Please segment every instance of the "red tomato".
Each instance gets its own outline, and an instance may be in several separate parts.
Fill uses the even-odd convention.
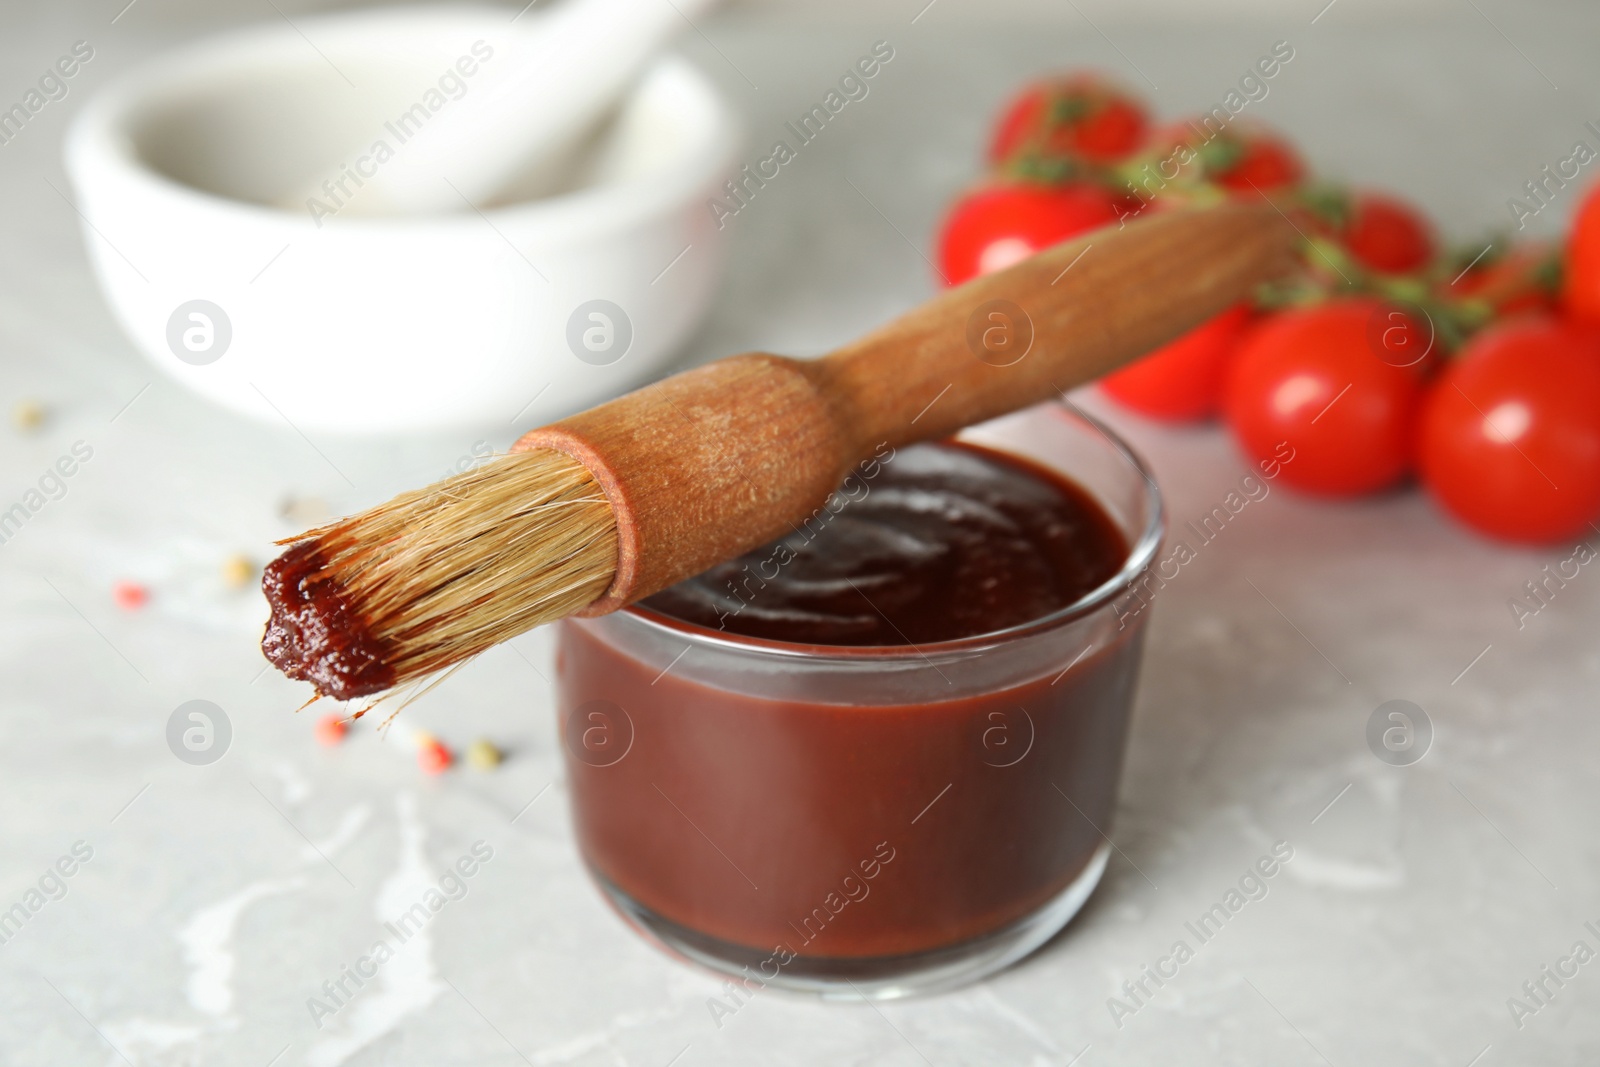
[[[1573,315],[1589,321],[1600,322],[1600,185],[1586,195],[1574,222],[1566,251],[1563,296],[1565,307]]]
[[[1435,242],[1430,224],[1418,211],[1401,201],[1381,194],[1359,193],[1352,198],[1340,238],[1345,247],[1362,263],[1370,269],[1384,273],[1405,273],[1425,267],[1435,255]]]
[[[1119,96],[1106,100],[1088,119],[1077,121],[1065,139],[1065,146],[1094,162],[1113,163],[1125,158],[1137,149],[1144,137],[1147,120],[1143,109],[1131,99]]]
[[[1043,85],[1035,85],[1028,88],[1010,100],[996,125],[988,151],[988,161],[992,164],[1001,164],[1018,151],[1040,125],[1040,118],[1047,105],[1047,92]]]
[[[1557,312],[1561,271],[1557,251],[1548,242],[1532,242],[1510,247],[1504,253],[1492,252],[1477,264],[1438,289],[1444,299],[1472,298],[1487,303],[1497,318],[1533,311]]]
[[[1216,176],[1218,183],[1236,192],[1268,192],[1298,184],[1304,178],[1305,168],[1299,156],[1287,141],[1273,134],[1253,129],[1241,141],[1240,154],[1228,170]]]
[[[1592,328],[1537,315],[1499,324],[1474,337],[1430,390],[1423,406],[1418,458],[1424,484],[1445,509],[1476,530],[1509,541],[1541,543],[1589,535],[1589,523],[1600,516],[1600,336]]]
[[[963,197],[951,208],[939,240],[938,263],[948,285],[957,285],[976,276],[1003,269],[1041,250],[1076,235],[1116,221],[1119,217],[1114,196],[1096,185],[1075,184],[1058,187],[1027,185],[1003,185],[981,188]]]
[[[1395,366],[1400,353],[1420,349],[1415,343],[1401,344],[1384,333],[1393,311],[1375,299],[1357,298],[1286,311],[1274,316],[1246,335],[1231,366],[1224,390],[1224,415],[1243,451],[1256,462],[1280,461],[1282,481],[1308,492],[1333,496],[1359,495],[1388,487],[1405,476],[1411,461],[1414,417],[1422,395],[1422,374],[1417,366]]]
[[[1153,136],[1150,143],[1161,157],[1160,175],[1170,179],[1193,167],[1197,158],[1204,177],[1232,191],[1245,193],[1270,192],[1297,184],[1304,178],[1306,170],[1298,154],[1285,138],[1258,124],[1237,124],[1214,131],[1197,118],[1167,127]]]
[[[1076,155],[1095,163],[1114,163],[1136,151],[1144,137],[1147,123],[1145,111],[1135,98],[1126,95],[1095,75],[1073,75],[1032,84],[1010,101],[997,124],[989,152],[989,162],[1000,164],[1025,147],[1035,147],[1048,152]]]
[[[1252,318],[1249,307],[1239,304],[1135,362],[1104,377],[1099,384],[1106,393],[1126,407],[1152,418],[1173,421],[1192,421],[1212,416],[1219,409],[1227,364]]]

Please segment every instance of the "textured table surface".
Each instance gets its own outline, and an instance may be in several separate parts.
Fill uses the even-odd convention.
[[[1600,961],[1581,965],[1537,1012],[1515,1020],[1506,1002],[1583,943],[1600,950],[1600,847],[1596,847],[1600,578],[1587,567],[1521,626],[1507,603],[1570,550],[1512,551],[1474,540],[1412,493],[1332,507],[1277,490],[1245,511],[1159,595],[1105,881],[1082,915],[1043,951],[992,981],[949,995],[879,1006],[834,1006],[766,991],[718,1026],[706,1004],[720,984],[646,946],[599,901],[575,856],[551,709],[548,635],[536,632],[483,656],[405,714],[459,743],[487,734],[512,752],[499,772],[422,778],[403,749],[363,728],[336,751],[313,746],[299,688],[261,669],[259,595],[226,589],[218,570],[231,553],[267,558],[285,497],[322,498],[335,511],[366,505],[450,468],[480,440],[504,448],[515,428],[402,442],[309,441],[287,427],[250,425],[206,406],[158,376],[118,332],[91,279],[58,156],[65,121],[97,83],[196,29],[134,6],[83,4],[0,8],[0,94],[7,104],[76,39],[94,41],[94,63],[0,154],[0,399],[42,401],[51,415],[33,434],[0,427],[0,510],[81,440],[93,455],[0,551],[0,911],[22,902],[29,918],[0,948],[0,1060],[8,1064],[884,1064],[1580,1064],[1600,1058]],[[870,89],[727,226],[734,269],[686,360],[749,349],[817,353],[931,293],[930,235],[942,204],[972,176],[985,123],[1006,89],[1032,71],[1089,63],[1117,72],[1169,115],[1212,103],[1277,39],[1297,52],[1254,111],[1296,135],[1318,167],[1417,197],[1463,241],[1509,221],[1505,201],[1600,119],[1600,72],[1591,61],[1600,13],[1476,0],[1405,21],[1307,2],[1224,25],[1138,24],[1105,4],[986,27],[977,6],[946,0],[823,25],[746,12],[710,20],[684,44],[746,115],[751,160],[878,38],[897,51]],[[1245,470],[1217,428],[1169,431],[1108,413],[1154,464],[1178,524],[1219,504]],[[317,1028],[306,1003],[476,841],[493,857],[350,1005]],[[1369,715],[1389,699],[1415,701],[1433,723],[1432,751],[1409,768],[1380,763],[1364,740]],[[216,702],[233,726],[227,755],[207,767],[180,763],[164,739],[169,714],[191,698]],[[1278,840],[1295,850],[1268,888],[1203,945],[1186,932]],[[1135,1003],[1122,989],[1182,938],[1196,950],[1174,978]],[[155,596],[138,614],[118,610],[108,591],[122,577],[147,582]],[[1555,233],[1574,207],[1569,189],[1534,224]],[[278,15],[242,3],[230,20]]]

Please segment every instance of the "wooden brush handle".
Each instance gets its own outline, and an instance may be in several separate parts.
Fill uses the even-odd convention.
[[[602,615],[791,531],[822,504],[854,464],[880,447],[945,437],[964,427],[1038,403],[1099,376],[1165,343],[1247,297],[1257,284],[1289,266],[1298,234],[1270,205],[1229,204],[1175,210],[1057,246],[1000,272],[970,281],[818,361],[759,354],[732,357],[683,373],[524,436],[515,449],[552,448],[574,457],[594,474],[616,512],[619,546],[618,568],[610,590],[582,613]]]

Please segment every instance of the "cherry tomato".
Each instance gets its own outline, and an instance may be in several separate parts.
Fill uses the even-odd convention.
[[[1252,130],[1243,136],[1238,157],[1227,170],[1215,177],[1218,183],[1231,190],[1239,192],[1269,192],[1298,184],[1305,176],[1305,167],[1298,154],[1287,141],[1269,132]]]
[[[1048,107],[1049,90],[1042,84],[1029,87],[1008,102],[997,123],[988,151],[988,161],[992,164],[1001,164],[1018,151],[1040,125],[1042,117]]]
[[[1540,315],[1499,324],[1476,335],[1430,389],[1422,410],[1418,460],[1424,484],[1445,509],[1479,532],[1509,541],[1541,543],[1591,534],[1589,523],[1600,517],[1600,335],[1594,328]]]
[[[1170,179],[1198,165],[1200,169],[1196,176],[1214,182],[1231,191],[1242,193],[1270,192],[1298,184],[1305,177],[1306,169],[1298,154],[1285,138],[1258,124],[1237,124],[1213,131],[1197,118],[1169,126],[1150,139],[1160,159],[1160,175]]]
[[[1152,418],[1171,421],[1190,421],[1206,418],[1219,411],[1228,362],[1250,322],[1252,312],[1242,304],[1224,312],[1132,364],[1103,377],[1100,388],[1124,406]]]
[[[1425,267],[1435,255],[1435,242],[1431,226],[1422,214],[1398,199],[1375,193],[1359,193],[1352,198],[1340,238],[1345,247],[1362,263],[1370,269],[1384,273],[1405,273]]]
[[[947,284],[956,285],[979,275],[999,270],[1070,237],[1119,220],[1116,197],[1097,186],[1077,183],[1059,187],[1017,184],[983,187],[959,199],[947,216],[939,242],[939,265]]]
[[[1032,84],[1010,101],[996,126],[989,152],[990,163],[1001,164],[1023,149],[1031,148],[1043,152],[1078,156],[1095,163],[1114,163],[1136,151],[1145,136],[1147,117],[1139,102],[1095,75],[1078,74]]]
[[[1426,328],[1372,298],[1355,298],[1281,312],[1252,330],[1241,343],[1224,386],[1224,413],[1243,451],[1254,461],[1280,463],[1283,482],[1308,492],[1332,496],[1361,495],[1399,482],[1411,464],[1415,414],[1422,395],[1421,363],[1401,367],[1422,355]]]
[[[1589,321],[1600,322],[1600,186],[1596,186],[1585,198],[1574,221],[1566,251],[1562,301],[1568,312],[1575,316]]]
[[[1495,250],[1439,288],[1444,299],[1474,299],[1486,303],[1497,318],[1534,311],[1555,313],[1558,307],[1561,278],[1561,263],[1557,251],[1547,242],[1532,242],[1511,247],[1502,254]]]

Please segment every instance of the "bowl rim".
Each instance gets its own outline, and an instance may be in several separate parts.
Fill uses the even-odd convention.
[[[332,13],[299,21],[298,27],[261,22],[202,37],[150,58],[101,87],[73,118],[65,142],[66,169],[78,189],[132,186],[171,202],[299,229],[317,226],[302,210],[233,197],[194,186],[148,164],[138,153],[133,135],[134,120],[140,111],[186,92],[199,96],[220,79],[257,77],[276,63],[287,70],[304,63],[302,29],[320,30],[335,52],[363,46],[361,36],[382,25],[422,38],[445,22],[462,28],[504,29],[501,9],[477,5],[460,8],[425,6]],[[626,181],[585,186],[541,198],[452,211],[410,215],[332,216],[322,223],[331,232],[482,230],[484,220],[525,228],[543,225],[559,228],[581,217],[591,237],[596,223],[604,230],[625,229],[641,218],[682,209],[720,175],[731,172],[739,144],[740,125],[725,95],[696,64],[670,50],[654,59],[642,73],[627,99],[652,91],[686,91],[699,98],[705,109],[706,132],[675,147],[659,167]],[[374,56],[383,57],[385,48],[365,44]]]

